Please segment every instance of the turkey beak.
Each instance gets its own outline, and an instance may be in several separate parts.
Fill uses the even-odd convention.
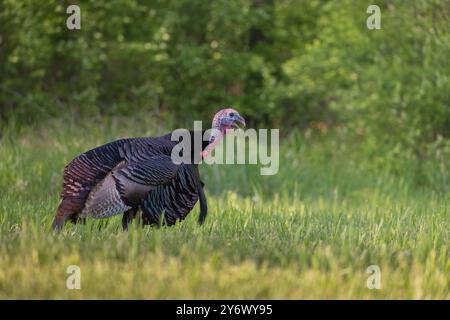
[[[235,129],[244,128],[246,125],[245,119],[242,116],[238,115],[237,115],[235,120],[233,124],[233,126]]]

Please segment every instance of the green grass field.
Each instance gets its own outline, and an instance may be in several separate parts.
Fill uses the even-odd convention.
[[[425,163],[422,176],[418,178],[413,166],[406,162],[384,163],[377,154],[364,160],[358,154],[363,146],[348,143],[337,135],[320,137],[298,134],[284,135],[280,156],[280,171],[278,175],[261,177],[258,168],[253,166],[200,166],[205,182],[210,211],[206,223],[201,228],[197,224],[198,207],[184,221],[171,228],[133,228],[128,232],[121,232],[121,217],[104,220],[89,220],[86,225],[69,225],[58,235],[51,234],[50,227],[57,204],[64,165],[80,152],[120,137],[163,134],[166,130],[152,127],[151,119],[136,123],[118,119],[100,123],[93,121],[80,126],[69,120],[65,123],[51,122],[38,128],[23,131],[5,130],[0,143],[0,298],[163,298],[339,299],[450,299],[449,221],[450,217],[448,181],[449,177],[448,158],[442,156]],[[70,264],[81,267],[81,290],[66,290],[67,268]],[[368,290],[366,283],[369,275],[366,270],[369,265],[378,265],[381,270],[381,290]]]

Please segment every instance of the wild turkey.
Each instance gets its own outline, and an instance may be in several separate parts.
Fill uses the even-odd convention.
[[[60,230],[68,219],[75,223],[87,217],[98,218],[105,218],[124,213],[121,225],[126,229],[135,216],[140,208],[142,212],[142,219],[144,224],[151,225],[159,224],[172,225],[178,220],[183,220],[200,199],[200,208],[199,223],[202,224],[207,214],[207,204],[199,174],[198,165],[195,161],[176,164],[171,159],[172,149],[180,142],[171,140],[172,133],[157,137],[150,137],[121,139],[101,146],[86,152],[77,157],[64,168],[63,189],[60,195],[61,200],[53,224],[53,230]],[[238,123],[245,126],[245,121],[236,110],[228,108],[218,111],[212,120],[212,126],[219,134],[211,134],[209,140],[202,142],[202,148],[201,156],[205,158],[227,131],[232,128],[236,128]],[[191,148],[191,160],[195,157],[195,148]],[[194,141],[195,131],[190,131],[191,141]]]

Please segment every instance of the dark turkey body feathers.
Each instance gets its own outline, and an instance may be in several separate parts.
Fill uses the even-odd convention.
[[[157,137],[121,139],[90,150],[80,155],[65,167],[61,202],[58,208],[53,225],[54,230],[61,228],[66,220],[70,219],[74,222],[81,218],[87,217],[100,218],[108,217],[125,212],[123,225],[125,229],[138,210],[142,210],[144,224],[162,224],[172,225],[178,220],[184,219],[199,199],[201,212],[199,221],[203,222],[207,212],[206,199],[204,195],[197,164],[174,164],[171,160],[171,151],[178,141],[171,141],[171,134]],[[207,142],[203,142],[202,150],[206,147]],[[191,132],[192,140],[195,133]]]
[[[168,184],[159,186],[145,197],[141,207],[143,214],[144,223],[149,224],[158,224],[161,220],[168,225],[174,225],[178,219],[182,221],[195,205],[203,191],[199,176],[198,167],[191,165],[181,165],[176,178],[171,180]],[[201,211],[205,211],[202,207],[206,205],[206,202],[201,203]],[[204,195],[201,201],[204,201]]]

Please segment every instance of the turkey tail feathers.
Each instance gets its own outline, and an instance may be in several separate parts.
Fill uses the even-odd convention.
[[[198,183],[197,185],[197,189],[199,197],[200,205],[200,212],[198,220],[198,222],[201,226],[203,224],[206,218],[208,212],[207,203],[203,188],[201,183]]]

